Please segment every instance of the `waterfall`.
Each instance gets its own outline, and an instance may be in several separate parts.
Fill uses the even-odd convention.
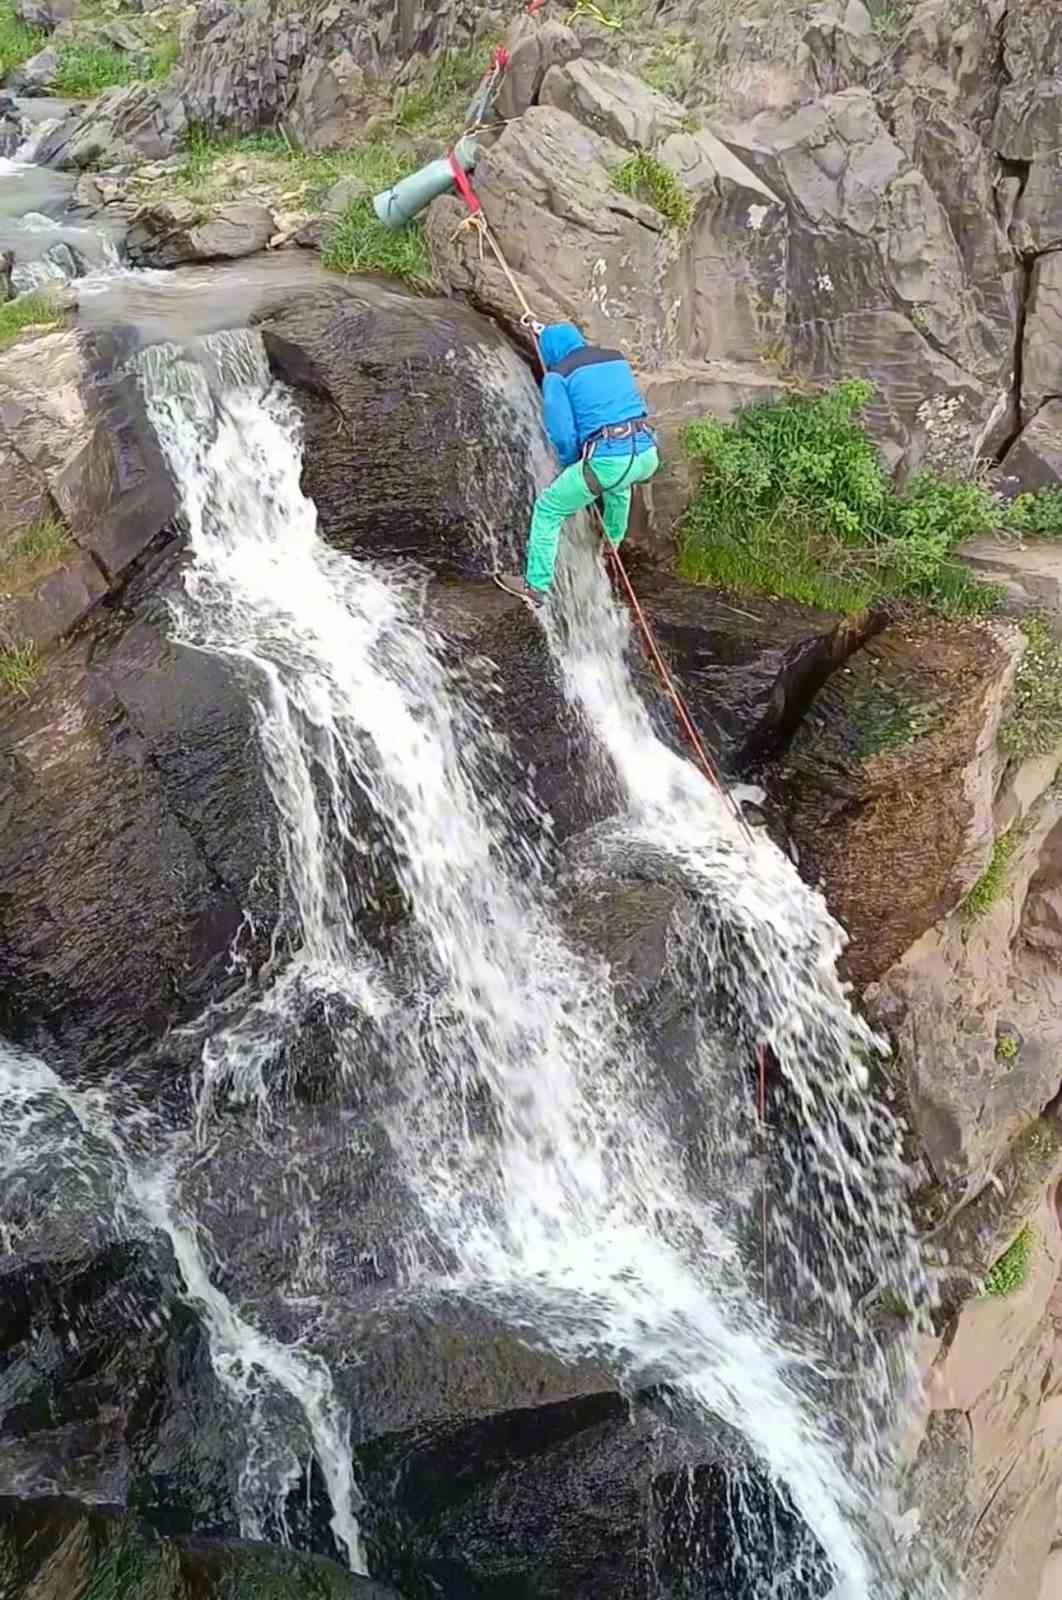
[[[288,396],[271,383],[257,335],[214,336],[202,360],[156,348],[143,361],[148,406],[183,497],[192,561],[175,628],[186,644],[240,658],[255,674],[261,755],[281,825],[287,930],[299,952],[255,1018],[217,1031],[203,1059],[202,1119],[222,1084],[252,1096],[269,1113],[271,1047],[311,992],[330,994],[388,1023],[396,1099],[387,1127],[424,1221],[426,1248],[410,1251],[410,1284],[489,1306],[527,1341],[571,1360],[589,1357],[608,1366],[627,1392],[664,1382],[694,1416],[721,1418],[739,1432],[827,1554],[837,1600],[876,1600],[897,1591],[878,1550],[873,1463],[856,1473],[809,1393],[817,1363],[785,1343],[745,1274],[723,1207],[687,1187],[681,1150],[651,1091],[651,1065],[613,1001],[607,970],[567,941],[537,860],[508,846],[492,766],[498,731],[478,727],[424,617],[419,582],[331,550],[317,536],[314,509],[301,493],[297,419]],[[833,974],[841,933],[780,853],[763,838],[748,845],[696,770],[661,746],[629,678],[627,623],[607,596],[590,543],[572,541],[549,637],[571,698],[625,786],[630,807],[613,836],[660,852],[710,909],[702,959],[716,966],[738,952],[731,1002],[772,1048],[804,1114],[815,1175],[829,1201],[820,1221],[828,1242],[848,1246],[848,1222],[864,1207],[871,1250],[910,1263],[889,1121],[868,1107],[861,1059],[872,1046]],[[358,905],[342,863],[368,846],[357,818],[362,801],[384,825],[410,918],[420,981],[399,996],[358,933]],[[852,1318],[860,1262],[839,1261],[830,1280],[806,1280],[835,1322]],[[791,1600],[806,1592],[797,1569],[772,1574],[770,1595]],[[177,1251],[190,1293],[216,1323],[205,1284]],[[705,1054],[702,1088],[711,1095],[711,1062]]]

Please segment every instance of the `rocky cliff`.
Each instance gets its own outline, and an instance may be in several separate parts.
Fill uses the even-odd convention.
[[[921,1326],[925,1398],[909,1429],[898,1507],[913,1540],[964,1558],[971,1597],[1055,1600],[1062,1580],[1062,740],[1055,685],[1062,614],[1058,545],[983,539],[965,557],[1003,597],[991,620],[948,620],[915,608],[860,621],[679,584],[667,569],[696,475],[679,442],[683,423],[856,373],[874,382],[870,428],[896,474],[988,472],[1001,494],[1058,484],[1062,470],[1062,17],[1052,0],[928,0],[718,9],[663,0],[593,16],[549,7],[509,28],[510,68],[474,179],[493,231],[540,317],[568,317],[636,359],[669,462],[642,507],[640,590],[696,713],[732,776],[760,785],[765,819],[849,933],[845,973],[892,1052],[883,1090],[904,1119],[914,1202],[934,1291],[925,1307],[884,1296],[881,1318]],[[417,270],[441,300],[331,280],[305,260],[360,217],[382,143],[411,163],[438,148],[433,115],[460,116],[468,83],[443,71],[509,21],[483,5],[210,3],[105,18],[20,0],[27,22],[54,31],[8,81],[22,95],[61,86],[63,50],[105,47],[136,63],[172,40],[171,69],[59,105],[35,143],[65,223],[104,230],[135,265],[202,271],[212,304],[190,332],[255,323],[303,418],[306,487],[336,548],[429,563],[423,615],[481,707],[504,708],[517,787],[563,887],[569,840],[613,813],[616,795],[587,773],[585,733],[568,715],[535,626],[487,584],[477,517],[513,552],[533,485],[504,373],[521,314],[506,278],[446,197],[427,216]],[[138,347],[189,328],[186,315],[95,295],[89,246],[36,229],[14,240],[14,272],[48,259],[66,294],[0,356],[0,615],[6,670],[0,745],[0,1030],[90,1086],[130,1061],[133,1097],[182,1107],[183,1027],[269,968],[285,935],[280,884],[260,864],[275,823],[268,793],[248,750],[253,715],[239,667],[169,638],[183,559],[175,499],[130,368]],[[540,1572],[539,1593],[620,1593],[654,1520],[674,1515],[691,1464],[664,1408],[629,1419],[602,1372],[567,1368],[456,1312],[429,1328],[393,1314],[390,1265],[368,1236],[395,1198],[365,1155],[365,1237],[334,1239],[336,1272],[378,1344],[342,1381],[369,1419],[354,1446],[369,1497],[396,1501],[371,1529],[398,1582],[472,1582],[491,1595]],[[166,1253],[94,1239],[87,1209],[63,1239],[45,1237],[43,1198],[28,1184],[2,1234],[14,1242],[0,1346],[14,1386],[0,1426],[1,1487],[126,1502],[171,1533],[231,1532],[233,1510],[216,1440],[193,1423],[217,1410],[216,1384]],[[633,877],[605,918],[604,944],[664,1033],[675,1025],[662,952],[683,915],[674,895]],[[76,1584],[113,1548],[114,1530],[78,1510],[32,1518],[37,1555],[25,1554],[27,1512],[8,1508],[0,1574],[41,1595],[40,1550]],[[296,1040],[283,1062],[301,1104],[299,1185],[331,1184],[347,1158],[315,1104],[321,1061]],[[401,965],[404,908],[392,871],[352,857],[373,939]],[[249,1206],[215,1220],[272,1314],[286,1315]],[[173,1594],[229,1592],[166,1543],[150,1549]],[[319,1538],[321,1488],[308,1479],[300,1540]],[[270,248],[253,286],[223,265]],[[717,1491],[703,1536],[727,1551]],[[234,1193],[249,1182],[248,1153],[232,1155]],[[694,1464],[712,1480],[731,1442]],[[434,467],[435,437],[449,441],[445,484]],[[482,1463],[479,1484],[458,1480],[469,1452]],[[24,101],[2,112],[22,138]]]

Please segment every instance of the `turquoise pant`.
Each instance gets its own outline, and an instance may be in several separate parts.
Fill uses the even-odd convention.
[[[530,527],[525,575],[529,586],[536,591],[548,591],[553,581],[561,526],[566,518],[588,507],[595,497],[587,485],[582,465],[579,461],[561,473],[555,481],[536,498]],[[593,472],[603,488],[603,520],[606,537],[614,548],[619,546],[627,530],[633,486],[651,478],[659,468],[658,450],[652,447],[637,454],[594,455],[591,462]]]

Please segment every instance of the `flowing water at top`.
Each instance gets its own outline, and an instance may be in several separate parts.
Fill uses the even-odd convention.
[[[743,1266],[725,1206],[687,1184],[685,1152],[654,1089],[654,1066],[612,1002],[608,970],[569,944],[534,858],[509,854],[492,762],[497,733],[478,726],[421,612],[418,584],[330,550],[317,536],[314,509],[301,493],[295,413],[270,378],[256,337],[213,338],[205,366],[167,349],[149,351],[143,375],[152,416],[183,496],[193,558],[178,626],[185,641],[250,663],[258,678],[258,725],[267,776],[281,821],[289,933],[299,953],[254,1016],[216,1034],[204,1059],[201,1114],[223,1086],[269,1103],[271,1049],[311,992],[337,995],[386,1026],[399,1100],[386,1120],[423,1219],[420,1251],[411,1250],[410,1281],[489,1306],[532,1344],[606,1364],[629,1392],[663,1382],[692,1417],[716,1415],[737,1429],[827,1553],[838,1598],[869,1600],[895,1592],[880,1557],[876,1447],[885,1369],[846,1448],[833,1436],[811,1394],[822,1363],[784,1343]],[[913,1271],[898,1197],[891,1128],[867,1107],[862,1059],[871,1047],[833,973],[841,936],[819,900],[767,840],[747,841],[704,779],[660,743],[629,678],[627,622],[608,597],[591,543],[572,542],[549,635],[571,697],[622,780],[630,805],[613,838],[655,852],[704,905],[699,959],[747,1033],[770,1046],[795,1100],[809,1152],[791,1174],[796,1193],[815,1203],[829,1267],[805,1267],[803,1291],[822,1294],[825,1320],[852,1328],[862,1358],[867,1350],[853,1302],[880,1264]],[[348,863],[364,849],[364,803],[385,825],[415,933],[416,982],[401,996],[358,934],[359,908]],[[765,1576],[752,1560],[756,1529],[748,1528],[750,1592],[792,1600],[802,1593],[803,1564]],[[721,1044],[711,1040],[701,1051],[699,1089],[710,1106]],[[866,1241],[860,1261],[850,1260],[853,1221]],[[803,1248],[782,1230],[774,1249]]]

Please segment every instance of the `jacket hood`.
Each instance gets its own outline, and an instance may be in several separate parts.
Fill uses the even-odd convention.
[[[560,323],[545,327],[539,337],[539,348],[544,366],[548,369],[553,368],[576,350],[585,346],[586,341],[577,328],[569,323]]]

